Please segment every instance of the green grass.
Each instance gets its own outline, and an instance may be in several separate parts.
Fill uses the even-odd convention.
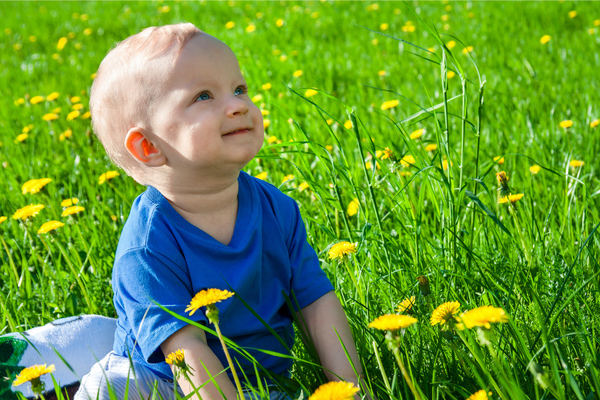
[[[80,96],[86,112],[92,73],[114,43],[151,25],[188,21],[229,44],[238,56],[253,95],[263,95],[256,103],[270,114],[266,138],[275,138],[245,170],[253,175],[267,171],[267,180],[298,200],[311,243],[319,253],[349,317],[369,384],[379,399],[412,397],[382,333],[366,327],[374,318],[393,311],[403,298],[416,295],[415,315],[420,322],[406,329],[398,352],[423,399],[462,399],[481,389],[490,390],[494,399],[589,399],[600,394],[598,291],[599,224],[597,161],[600,128],[589,125],[600,117],[599,28],[600,12],[594,2],[417,2],[411,3],[379,2],[379,10],[366,11],[370,3],[348,2],[218,3],[4,2],[0,27],[0,84],[4,91],[0,105],[0,215],[9,218],[0,224],[2,333],[25,330],[71,314],[92,313],[113,316],[110,279],[114,251],[131,203],[144,188],[123,174],[99,186],[98,176],[114,168],[90,130],[89,119],[66,120],[73,96]],[[443,332],[428,323],[432,310],[443,302],[457,300],[465,311],[485,304],[503,308],[510,317],[508,324],[493,324],[488,344],[473,330]],[[506,204],[497,204],[496,172],[507,171],[512,192],[525,194],[511,214]],[[340,239],[359,243],[358,253],[343,265],[328,260],[327,249]],[[445,104],[441,67],[442,49],[439,41],[456,43],[447,56],[447,67],[458,74],[448,82]],[[306,364],[298,362],[293,377],[311,391],[320,381]],[[28,204],[44,204],[44,210],[24,224],[11,218],[16,210]],[[40,193],[21,195],[22,184],[33,178],[53,179]],[[86,211],[62,218],[61,200],[76,196]],[[53,235],[37,235],[38,228],[49,219],[66,223]],[[58,92],[58,99],[30,105],[30,98]],[[416,277],[428,277],[432,294],[422,295]],[[389,147],[394,158],[374,161],[376,151]],[[407,155],[415,156],[415,165],[404,168],[398,160]],[[355,198],[360,205],[357,215],[349,216],[346,209]],[[46,122],[41,116],[61,107],[56,121]],[[399,106],[381,111],[383,101],[399,99]],[[33,126],[24,142],[14,142],[28,125]],[[424,127],[422,138],[411,141],[409,134]],[[304,99],[306,88],[318,88],[319,94]],[[440,107],[407,121],[410,116],[436,105]],[[69,38],[63,50],[55,48],[61,36]],[[309,353],[299,344],[296,354],[307,359]],[[574,121],[569,130],[558,127],[562,120]],[[586,161],[581,168],[569,167],[570,160]],[[415,32],[403,32],[406,21],[412,21]],[[534,163],[544,168],[536,175],[528,170]],[[444,157],[451,161],[450,171],[441,168]],[[439,150],[426,152],[425,145],[436,143]],[[356,117],[354,130],[342,125]],[[539,43],[543,34],[552,36],[548,44]],[[462,53],[465,46],[474,46],[470,56]],[[301,192],[297,187],[304,181],[311,187]],[[483,108],[478,98],[484,81]],[[61,136],[69,128],[74,133],[68,139]],[[236,22],[233,29],[224,28],[228,21]],[[503,155],[502,166],[492,159]],[[281,184],[289,173],[295,178]],[[244,31],[252,23],[256,31]]]

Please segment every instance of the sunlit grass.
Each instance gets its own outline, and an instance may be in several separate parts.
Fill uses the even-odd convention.
[[[150,25],[190,21],[229,44],[238,56],[255,102],[269,121],[263,150],[245,171],[278,186],[299,203],[310,239],[346,310],[366,373],[366,383],[379,398],[466,398],[482,390],[495,399],[586,398],[600,393],[598,355],[599,299],[598,180],[600,63],[598,56],[600,15],[594,3],[436,2],[411,3],[379,2],[233,3],[11,3],[4,3],[0,40],[0,83],[3,88],[0,110],[0,161],[2,201],[0,205],[0,269],[2,333],[21,331],[64,316],[88,313],[115,316],[110,285],[111,267],[119,234],[133,200],[144,188],[113,167],[89,128],[88,93],[97,65],[114,43]],[[460,331],[453,322],[430,324],[433,311],[444,302],[460,302],[460,313],[488,305],[502,309],[509,318],[504,322]],[[414,296],[409,315],[419,321],[399,334],[390,350],[385,334],[367,326],[379,316],[396,313],[401,302]],[[292,377],[310,392],[323,382],[316,369],[299,359]],[[13,219],[18,209],[35,204],[45,205],[34,217]],[[335,245],[345,242],[356,247],[341,257],[330,257]],[[311,352],[298,340],[293,356],[309,361]],[[23,191],[23,185],[34,179],[47,182],[37,190]],[[48,220],[65,224],[56,229],[37,233]],[[504,170],[509,179],[501,192],[496,174]],[[63,205],[63,201],[75,198],[78,204]],[[64,212],[74,205],[80,212]]]

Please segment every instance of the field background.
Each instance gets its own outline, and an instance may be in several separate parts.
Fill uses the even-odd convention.
[[[381,332],[366,327],[375,317],[392,312],[401,300],[416,295],[415,317],[420,321],[403,332],[400,355],[422,398],[465,398],[483,388],[495,399],[598,399],[600,394],[599,341],[598,216],[600,127],[592,127],[600,115],[600,8],[596,2],[327,2],[160,2],[2,2],[0,21],[0,194],[0,215],[8,218],[0,223],[1,333],[20,331],[69,315],[92,314],[115,316],[110,282],[113,253],[133,199],[145,189],[123,173],[99,185],[100,174],[116,170],[93,135],[86,114],[92,75],[106,52],[120,40],[148,26],[188,21],[229,44],[237,55],[253,96],[269,121],[263,151],[244,169],[253,176],[266,171],[268,180],[298,201],[313,244],[347,311],[370,386],[379,399],[413,397]],[[462,311],[488,304],[505,309],[510,322],[491,326],[488,345],[474,330],[461,332],[429,325],[432,309],[447,301],[460,301]],[[525,194],[511,214],[508,204],[498,204],[496,172],[507,171],[512,194]],[[341,264],[327,257],[329,247],[342,239],[358,243],[358,252]],[[297,362],[293,378],[312,391],[322,378],[304,363]],[[456,75],[448,80],[448,100],[461,95],[444,107],[442,48],[434,32],[446,43],[448,66]],[[46,207],[26,222],[12,219],[14,212],[31,203]],[[53,180],[37,194],[21,194],[24,182],[41,177]],[[61,200],[76,197],[85,211],[63,218]],[[53,219],[66,224],[51,234],[36,234],[42,224]],[[76,95],[83,106],[78,117],[68,120]],[[418,275],[429,279],[431,294],[418,284]],[[374,160],[387,146],[395,156]],[[383,102],[399,99],[397,106],[382,111]],[[294,354],[302,360],[309,357],[300,344]],[[479,108],[479,90],[485,80],[483,109]],[[410,139],[411,132],[426,129],[419,139]],[[412,166],[399,161],[408,155],[415,157]],[[440,108],[408,119],[435,104]],[[536,175],[529,171],[532,164],[543,167]],[[318,89],[318,94],[305,97],[308,88]],[[581,167],[569,166],[572,160],[585,161]],[[559,127],[566,119],[574,122],[570,128]],[[427,144],[437,144],[437,151],[425,151]],[[450,160],[450,170],[443,169],[442,159]],[[343,126],[356,117],[355,129]],[[43,96],[42,102],[31,104],[34,96]],[[57,119],[45,121],[47,114],[56,114]]]

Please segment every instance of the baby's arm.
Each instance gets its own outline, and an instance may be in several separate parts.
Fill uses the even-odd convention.
[[[342,380],[353,383],[358,387],[357,374],[362,377],[362,369],[348,322],[343,309],[335,293],[330,291],[314,302],[300,310],[297,317],[307,325],[303,329],[308,332],[315,346],[327,378],[331,381],[337,381]],[[342,340],[356,372],[351,365],[339,340]]]
[[[165,356],[179,349],[184,350],[186,364],[194,369],[191,375],[189,374],[195,387],[198,388],[205,382],[209,380],[209,376],[205,368],[206,367],[212,376],[219,375],[214,379],[222,391],[226,399],[233,400],[237,398],[237,391],[225,372],[220,373],[224,368],[219,360],[207,345],[205,332],[201,329],[192,325],[188,325],[173,334],[161,344],[161,350]],[[215,385],[211,382],[198,391],[203,400],[221,400],[223,397]],[[193,389],[187,380],[183,376],[178,380],[178,384],[186,395],[193,392]],[[191,400],[201,400],[196,396],[192,396]]]

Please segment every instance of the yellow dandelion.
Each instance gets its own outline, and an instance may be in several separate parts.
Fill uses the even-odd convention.
[[[68,129],[64,132],[63,133],[64,137],[69,138],[71,137],[73,133],[71,129],[70,128]]]
[[[465,54],[465,55],[472,52],[473,50],[473,46],[469,46],[467,47],[462,50],[463,54]]]
[[[549,35],[545,35],[541,37],[539,41],[542,44],[546,44],[551,40],[551,36]]]
[[[367,327],[383,330],[390,331],[394,331],[405,328],[419,321],[415,318],[410,316],[404,315],[392,314],[388,314],[379,317],[372,321]]]
[[[573,121],[571,120],[563,120],[565,121],[561,121],[559,124],[560,127],[566,129],[571,128],[573,125]]]
[[[504,164],[504,158],[505,157],[499,156],[493,158],[493,161],[500,165]]]
[[[46,100],[51,101],[52,101],[59,97],[59,93],[58,92],[54,92],[50,94],[46,97]]]
[[[5,216],[0,216],[0,224],[7,220],[7,217]]]
[[[22,187],[22,194],[34,194],[39,192],[44,186],[52,181],[52,179],[48,178],[44,178],[40,179],[36,179],[30,180],[24,183]]]
[[[303,191],[309,188],[310,187],[308,183],[306,182],[302,182],[299,186],[298,184],[298,189],[299,191]]]
[[[383,23],[380,25],[380,29],[383,31],[389,29],[389,24],[387,23]]]
[[[42,365],[34,365],[25,369],[21,370],[19,374],[13,383],[14,386],[18,386],[26,382],[32,381],[32,386],[37,379],[37,383],[39,386],[39,378],[45,374],[54,372],[55,368],[54,363],[47,367],[45,363]]]
[[[87,28],[83,30],[83,34],[86,36],[88,36],[92,34],[93,32],[94,31],[90,28]]]
[[[25,103],[25,99],[24,98],[20,98],[14,101],[15,106],[16,105],[21,105]]]
[[[277,19],[276,23],[275,23],[277,27],[282,27],[284,24],[284,20],[282,19]]]
[[[457,301],[443,303],[434,310],[430,319],[430,324],[433,326],[437,324],[443,325],[448,323],[454,320],[454,315],[457,314],[461,304]]]
[[[85,208],[81,206],[72,206],[64,209],[61,215],[62,217],[67,216],[81,212],[85,210]]]
[[[571,18],[575,18],[577,15],[577,11],[573,10],[574,11],[570,11],[568,14],[569,17]]]
[[[88,111],[84,113],[81,117],[81,119],[89,119],[91,117],[91,113]]]
[[[166,6],[159,7],[158,10],[160,13],[168,13],[170,11],[170,7],[165,5]]]
[[[245,30],[247,33],[251,33],[255,31],[256,30],[256,26],[252,24],[250,25],[248,25]]]
[[[329,259],[335,259],[342,260],[346,257],[353,253],[357,252],[356,244],[347,241],[343,241],[335,244],[329,249],[328,253]]]
[[[13,214],[12,218],[16,220],[20,219],[25,220],[30,217],[33,217],[37,215],[45,206],[41,204],[38,204],[34,205],[29,205],[22,208],[18,210]]]
[[[378,39],[374,38],[375,39],[372,39],[371,43],[374,45],[378,45],[379,42]]]
[[[473,394],[467,399],[465,400],[488,400],[488,394],[485,390],[481,390]],[[491,397],[491,392],[489,394]]]
[[[31,104],[37,104],[43,101],[44,99],[44,97],[40,96],[35,96],[31,98],[30,101]]]
[[[585,163],[584,161],[576,160],[571,160],[570,162],[570,166],[575,168],[583,166]]]
[[[80,19],[83,21],[87,21],[89,19],[89,15],[87,14],[81,14]]]
[[[347,120],[346,122],[345,120],[344,127],[347,129],[351,129],[353,126],[353,124],[351,120]]]
[[[309,400],[351,400],[355,397],[353,396],[360,390],[352,383],[340,381],[332,381],[322,385],[318,387],[315,391],[309,398]]]
[[[283,184],[284,183],[290,180],[292,180],[296,177],[292,174],[287,174],[289,175],[284,176],[281,183]]]
[[[78,203],[80,201],[76,198],[69,198],[71,199],[66,199],[61,202],[61,206],[64,207],[69,207],[74,205]]]
[[[412,310],[412,308],[415,304],[416,299],[414,295],[410,297],[405,299],[400,303],[396,309],[396,311],[400,313],[407,312]]]
[[[81,100],[80,96],[74,96],[70,98],[71,103],[76,104],[74,103],[79,103]]]
[[[366,7],[366,11],[370,11],[379,10],[379,8],[380,8],[378,3],[374,3],[372,4],[371,4]]]
[[[271,111],[262,109],[260,110],[263,117],[264,116],[271,114],[270,113],[270,112]]]
[[[287,55],[283,54],[280,56],[280,61],[282,61],[282,62],[287,60],[288,56],[287,58]]]
[[[297,77],[296,78],[301,76],[303,75],[303,71],[302,70],[298,70],[293,73],[293,77]]]
[[[100,184],[103,184],[110,179],[115,178],[113,177],[119,176],[119,173],[116,171],[108,171],[105,173],[101,174],[98,180],[99,185]]]
[[[268,119],[264,119],[263,122],[264,129],[270,128],[269,127],[271,123],[272,122]]]
[[[597,27],[600,26],[600,19],[595,20],[593,21],[593,25]]]
[[[313,89],[307,89],[305,93],[305,97],[309,97],[313,96],[318,93],[318,91]]]
[[[61,37],[58,42],[56,47],[59,51],[63,50],[66,45],[68,41],[69,40],[65,37]]]
[[[513,194],[515,195],[510,195],[499,198],[498,203],[501,204],[507,203],[509,202],[514,204],[515,203],[523,198],[524,194]]]
[[[405,155],[400,161],[401,165],[405,167],[410,165],[415,164],[416,160],[415,160],[414,156],[410,155]]]
[[[450,79],[454,78],[456,75],[456,73],[455,72],[450,70],[450,71],[447,72],[447,78]]]
[[[267,139],[268,144],[272,144],[278,141],[277,137],[275,136],[269,136]]]
[[[506,173],[505,171],[502,171],[496,174],[496,175],[498,186],[504,189],[508,189],[508,184],[509,178]]]
[[[381,77],[383,77],[387,75],[387,72],[384,70],[380,70],[379,72],[378,70],[378,75]]]
[[[409,135],[410,139],[416,139],[421,137],[425,131],[425,129],[420,129],[416,130]]]
[[[387,147],[383,149],[385,150],[377,151],[376,152],[376,158],[379,158],[383,160],[395,158],[393,153],[389,147]]]
[[[531,173],[536,174],[541,170],[541,167],[538,165],[534,165],[529,168],[529,169]]]
[[[48,221],[41,226],[37,233],[40,234],[48,233],[57,229],[64,226],[64,223],[63,223],[59,221]]]
[[[449,41],[446,45],[447,48],[450,49],[454,48],[456,46],[456,42],[452,40],[453,41]]]
[[[357,214],[360,207],[360,204],[357,198],[355,198],[348,204],[347,211],[348,216],[353,216]]]
[[[174,365],[177,367],[182,368],[186,368],[185,359],[185,354],[183,349],[179,349],[174,352],[170,352],[165,359],[166,363],[170,365]]]
[[[53,113],[47,113],[49,114],[45,114],[42,118],[43,119],[46,121],[50,121],[55,120],[59,118],[57,114]]]
[[[22,142],[29,137],[27,133],[22,133],[17,136],[15,140],[16,144],[18,142]]]
[[[456,325],[461,329],[465,328],[470,329],[477,326],[488,329],[491,327],[491,323],[507,323],[509,318],[504,309],[491,306],[483,306],[463,313],[460,318],[463,324]]]
[[[73,110],[80,110],[84,107],[83,104],[79,103],[75,104],[72,107]]]
[[[58,114],[63,110],[59,107],[55,108],[52,111],[52,113]]]
[[[393,108],[399,105],[399,100],[392,100],[382,103],[381,108],[383,110],[385,110]]]
[[[271,83],[266,83],[261,86],[263,90],[270,90],[272,87]]]
[[[234,295],[235,293],[226,290],[214,289],[207,289],[199,292],[192,298],[190,303],[185,310],[187,312],[189,311],[190,316],[194,314],[197,310],[203,307],[215,304],[219,302],[227,299]]]
[[[232,21],[230,21],[225,24],[226,29],[231,29],[235,27],[235,23]]]
[[[69,113],[66,118],[68,121],[72,120],[76,118],[80,115],[80,112],[77,110],[76,110],[69,112]]]
[[[444,170],[448,170],[448,160],[444,159],[442,162],[443,171]],[[451,166],[454,164],[450,163]]]
[[[429,144],[425,147],[425,151],[432,152],[430,151],[434,151],[438,148],[437,144]]]
[[[596,128],[599,124],[600,126],[600,119],[597,119],[593,121],[590,124],[590,128]]]
[[[266,179],[268,175],[268,173],[266,172],[262,172],[254,176],[258,179],[262,180],[266,180]]]

